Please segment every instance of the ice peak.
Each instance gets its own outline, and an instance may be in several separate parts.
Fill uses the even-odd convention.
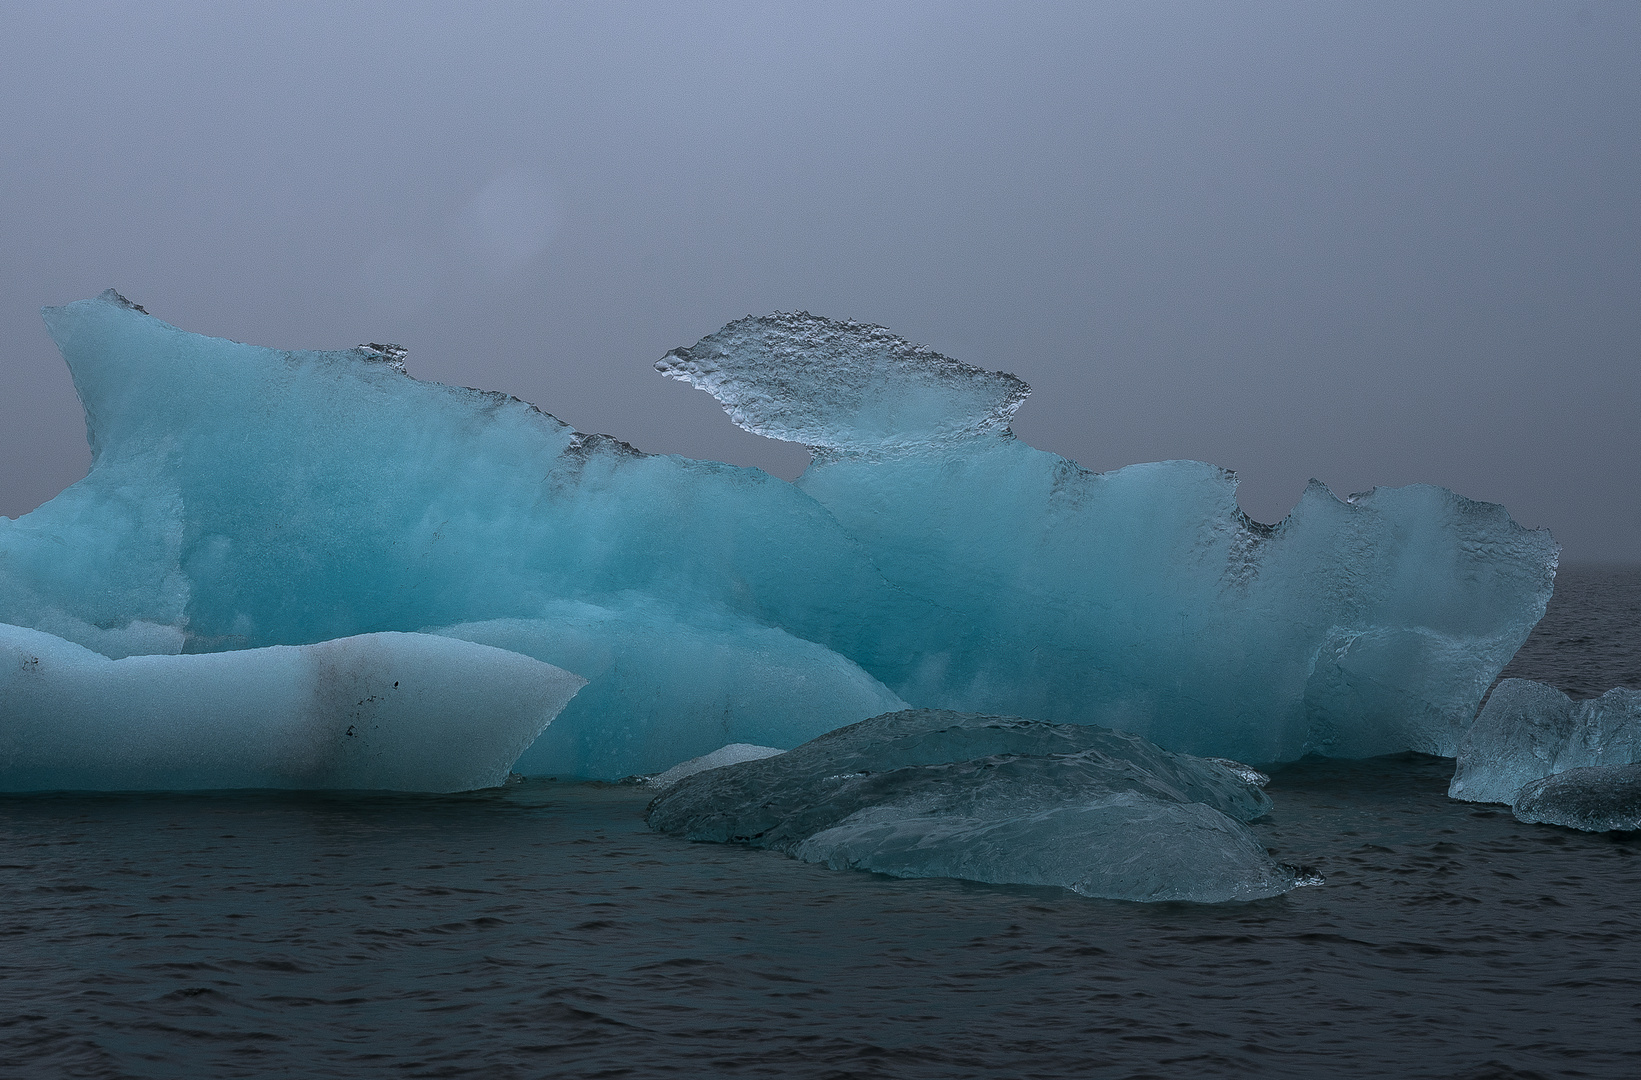
[[[946,445],[988,435],[1008,436],[1012,415],[1030,392],[1030,386],[1009,373],[985,371],[899,337],[884,327],[797,312],[742,318],[686,348],[673,349],[655,365],[658,371],[714,395],[737,426],[767,437],[801,443],[819,452],[869,452]]]
[[[104,302],[113,304],[148,315],[145,308],[129,300],[115,289],[111,287],[102,292],[96,299]]]
[[[383,362],[401,372],[406,372],[405,358],[408,354],[408,349],[400,344],[371,342],[356,347],[355,351],[368,361]]]

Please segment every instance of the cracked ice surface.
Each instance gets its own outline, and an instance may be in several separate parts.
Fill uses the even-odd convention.
[[[315,642],[381,631],[434,631],[506,647],[591,680],[519,763],[530,773],[613,778],[655,772],[733,741],[783,748],[906,703],[1130,729],[1174,750],[1265,763],[1316,752],[1355,757],[1408,748],[1450,755],[1484,691],[1542,613],[1554,577],[1555,547],[1547,533],[1519,528],[1502,509],[1431,487],[1380,489],[1342,502],[1316,483],[1282,524],[1258,526],[1237,510],[1232,475],[1202,462],[1164,462],[1097,474],[1019,442],[1006,425],[1027,391],[1019,380],[950,360],[878,328],[797,315],[741,320],[661,364],[714,392],[742,425],[817,448],[816,463],[794,486],[752,469],[640,453],[610,437],[582,434],[515,398],[415,381],[388,345],[333,352],[275,350],[188,334],[109,294],[45,311],[86,408],[91,474],[28,516],[0,523],[0,620],[53,633],[110,656],[215,652]]]

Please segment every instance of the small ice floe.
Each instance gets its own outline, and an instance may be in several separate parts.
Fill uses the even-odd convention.
[[[1455,773],[1448,792],[1451,797],[1468,801],[1514,804],[1531,782],[1573,770],[1641,763],[1641,691],[1615,687],[1600,698],[1576,702],[1554,687],[1530,680],[1506,679],[1496,687],[1483,710],[1459,743]]]
[[[1262,816],[1272,806],[1269,797],[1242,772],[1206,759],[1172,753],[1132,734],[1086,725],[1059,725],[1020,718],[906,709],[830,732],[780,756],[702,771],[665,790],[651,805],[647,821],[661,831],[696,840],[742,843],[781,851],[804,861],[906,877],[952,877],[984,882],[1061,886],[1091,897],[1149,901],[1215,902],[1266,898],[1321,881],[1320,874],[1276,863],[1244,822]]]

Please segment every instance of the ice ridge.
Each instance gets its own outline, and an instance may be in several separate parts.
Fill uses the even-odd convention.
[[[812,499],[760,471],[639,453],[612,438],[583,435],[524,402],[501,395],[416,381],[385,350],[283,351],[188,334],[107,295],[45,311],[84,404],[94,463],[87,477],[29,515],[0,522],[0,620],[40,628],[112,656],[159,652],[199,653],[307,643],[380,631],[440,630],[494,640],[593,679],[589,694],[520,763],[529,773],[612,778],[657,770],[731,741],[789,744],[905,703],[862,667],[877,649],[875,627],[927,614],[885,582],[856,542]]]

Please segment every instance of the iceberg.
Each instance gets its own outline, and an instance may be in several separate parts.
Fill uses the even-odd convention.
[[[1522,822],[1554,824],[1590,832],[1631,831],[1641,829],[1641,764],[1577,767],[1532,781],[1524,786],[1514,799],[1513,812]]]
[[[647,819],[653,829],[699,841],[736,842],[777,850],[807,862],[907,877],[952,877],[991,883],[1058,885],[1092,897],[1146,901],[1183,900],[1205,902],[1258,899],[1283,893],[1301,883],[1296,870],[1276,864],[1243,822],[1264,815],[1271,803],[1261,789],[1224,764],[1169,752],[1131,734],[1085,725],[1055,725],[1021,718],[906,709],[831,732],[784,754],[695,773],[678,781],[652,802]]]
[[[611,779],[658,770],[732,742],[790,748],[823,732],[908,705],[1024,715],[1131,730],[1174,750],[1255,762],[1413,750],[1451,754],[1486,689],[1541,614],[1552,586],[1557,550],[1547,533],[1518,527],[1501,508],[1428,487],[1379,490],[1341,502],[1316,483],[1281,525],[1260,526],[1237,510],[1232,474],[1198,462],[1167,462],[1096,474],[1018,441],[1007,426],[1028,389],[1016,378],[963,365],[877,328],[794,314],[742,320],[662,360],[663,371],[712,391],[744,427],[811,446],[815,463],[795,485],[751,469],[640,452],[608,436],[582,434],[521,400],[412,379],[397,346],[375,344],[342,351],[283,351],[194,335],[160,321],[114,292],[44,311],[84,405],[93,460],[88,476],[23,518],[0,521],[0,620],[60,636],[111,658],[222,653],[388,632],[424,632],[502,646],[591,680],[517,766],[529,773]]]
[[[497,786],[505,781],[512,765],[585,682],[578,676],[527,657],[482,645],[419,634],[379,633],[317,643],[192,655],[143,655],[114,660],[51,634],[0,624],[0,791],[270,788],[381,789],[446,792]]]
[[[1615,687],[1600,698],[1576,702],[1554,687],[1530,680],[1508,679],[1501,681],[1458,746],[1455,773],[1449,789],[1449,797],[1467,801],[1512,804],[1527,783],[1567,771],[1589,767],[1620,766],[1641,762],[1641,691]]]

